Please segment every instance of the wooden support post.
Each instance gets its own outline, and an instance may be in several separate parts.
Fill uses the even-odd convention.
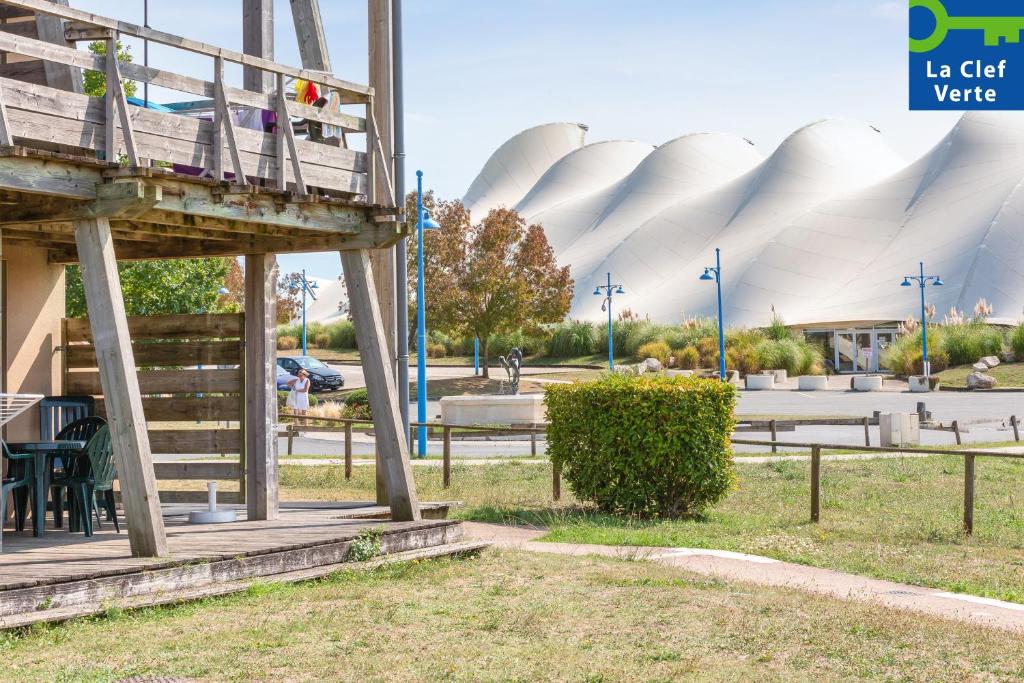
[[[553,501],[560,501],[561,497],[561,468],[560,464],[556,462],[552,462],[552,495]]]
[[[278,146],[278,178],[281,190],[286,189],[286,174],[284,170],[284,164],[285,142],[291,162],[292,173],[295,184],[295,195],[307,196],[307,189],[299,156],[294,131],[290,123],[288,116],[284,74],[278,73],[276,77]]]
[[[953,420],[952,424],[952,428],[954,432],[957,446],[962,445],[962,439],[958,422],[957,420]]]
[[[820,497],[821,475],[821,450],[820,446],[813,446],[811,457],[811,521],[817,523],[820,518]]]
[[[81,69],[47,60],[43,62],[47,86],[57,89],[83,94],[84,87]],[[37,31],[38,39],[47,42],[66,47],[75,47],[75,42],[67,40],[65,33],[65,23],[60,17],[36,13],[35,20]],[[51,0],[55,4],[65,7],[69,7],[69,0]]]
[[[274,31],[273,0],[243,0],[243,53],[270,60],[274,60]],[[247,90],[266,93],[271,91],[274,86],[273,74],[254,67],[243,67],[243,87]]]
[[[420,520],[420,511],[397,399],[397,390],[388,350],[369,254],[366,250],[340,252],[353,320],[367,387],[377,444],[384,470],[387,493],[392,519],[399,521]]]
[[[352,422],[345,422],[345,429],[344,454],[344,463],[345,479],[350,480],[352,476],[353,458],[352,440],[353,432]]]
[[[870,428],[869,430],[870,421],[868,417],[863,417],[863,425],[865,442],[865,446],[870,447],[871,444],[870,439]]]
[[[118,473],[132,555],[139,557],[160,557],[168,555],[168,551],[144,413],[109,221],[105,217],[75,222],[75,235],[87,305]]]
[[[13,137],[12,130],[10,126],[7,110],[2,91],[0,91],[0,145],[7,146],[13,146],[14,142]]]
[[[537,433],[535,430],[530,432],[530,449],[532,458],[537,456]]]
[[[296,425],[291,424],[288,426],[287,437],[287,453],[289,456],[293,455],[293,446],[294,438],[296,431]]]
[[[415,426],[410,426],[408,444],[408,448],[410,453],[414,452],[416,445],[416,440],[417,430]]]
[[[106,89],[107,113],[109,117],[116,109],[121,125],[121,131],[124,142],[129,165],[135,167],[140,165],[134,133],[126,96],[121,79],[119,64],[116,54],[116,40],[111,38],[106,41],[107,47],[106,63],[107,67],[107,84]],[[113,121],[108,121],[107,126],[112,136],[107,140],[108,162],[116,161],[116,141],[113,136]]]
[[[246,185],[247,181],[241,161],[236,139],[234,126],[224,84],[224,69],[222,57],[215,57],[214,118],[214,171],[216,180],[224,180],[224,146],[226,141],[229,152],[233,170],[235,175],[234,184],[241,185]]]
[[[387,491],[387,485],[384,465],[379,447],[375,436],[374,442],[375,454],[375,497],[377,506],[387,506],[389,502]]]
[[[404,208],[406,197],[394,197],[394,190],[388,183],[394,176],[393,160],[394,148],[394,100],[392,26],[392,0],[367,0],[369,85],[374,88],[374,95],[367,109],[367,160],[372,170],[373,196],[377,204],[389,205],[393,196],[398,206]],[[395,247],[371,252],[372,269],[378,288],[378,299],[382,314],[391,364],[397,380],[397,324]],[[379,156],[373,152],[379,144]]]
[[[772,453],[777,453],[778,449],[776,444],[777,438],[777,421],[773,419],[769,421],[771,441],[772,441],[771,450]]]
[[[451,427],[448,425],[443,425],[443,488],[449,488],[451,480]]]
[[[964,494],[964,516],[963,521],[965,533],[969,535],[973,534],[974,522],[975,469],[975,455],[967,453],[965,457]]]
[[[1011,415],[1010,420],[1014,435],[1014,440],[1018,442],[1020,441],[1020,435],[1018,419],[1015,415]]]
[[[245,257],[245,371],[246,403],[244,427],[247,477],[246,506],[249,520],[272,520],[278,517],[278,461],[276,373],[276,315],[277,269],[275,256],[271,254],[252,254]]]

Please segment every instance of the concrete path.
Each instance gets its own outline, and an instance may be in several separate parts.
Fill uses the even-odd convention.
[[[577,556],[590,555],[656,562],[676,567],[688,572],[725,580],[796,589],[843,600],[851,600],[1018,632],[1024,632],[1024,605],[857,576],[836,571],[784,562],[765,557],[727,551],[698,549],[591,545],[536,542],[543,531],[489,524],[464,522],[466,539],[490,541],[498,546],[528,551]]]

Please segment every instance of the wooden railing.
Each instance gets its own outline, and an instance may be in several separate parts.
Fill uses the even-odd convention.
[[[974,506],[975,458],[982,457],[1024,459],[1024,454],[982,450],[956,451],[932,448],[871,446],[867,428],[869,424],[878,424],[878,419],[865,418],[814,418],[783,420],[742,420],[751,430],[772,431],[772,439],[766,440],[731,439],[731,444],[768,447],[774,453],[780,447],[810,449],[811,481],[810,517],[812,522],[820,521],[821,481],[821,458],[823,450],[855,450],[859,453],[882,453],[934,455],[947,455],[961,453],[965,458],[964,505],[963,523],[966,534],[972,534],[974,527]],[[511,434],[529,434],[531,439],[531,454],[536,456],[536,436],[546,434],[547,424],[531,426],[453,425],[436,422],[414,423],[410,424],[409,444],[411,450],[418,427],[441,430],[443,443],[442,460],[444,488],[449,488],[451,481],[451,440],[453,429],[472,431]],[[778,441],[774,435],[779,428],[808,425],[864,426],[867,445],[835,444]],[[292,455],[294,436],[304,432],[333,432],[344,431],[345,479],[351,479],[353,430],[356,425],[373,425],[371,420],[301,416],[293,414],[281,414],[285,418],[329,423],[325,425],[310,425],[288,424],[286,430],[280,434],[288,439],[287,453]],[[561,473],[559,465],[552,465],[552,499],[557,502],[561,496]],[[1012,414],[1008,421],[1013,430],[1015,442],[1020,442],[1019,419]],[[954,432],[957,446],[962,444],[958,420],[953,420],[950,427],[941,430]]]
[[[300,69],[137,25],[40,0],[3,0],[2,4],[68,20],[66,35],[69,40],[104,40],[107,55],[115,54],[117,36],[132,36],[211,58],[214,81],[206,80],[131,63],[13,33],[0,32],[0,51],[106,74],[109,86],[103,100],[35,84],[0,77],[0,145],[13,145],[17,139],[93,150],[109,161],[122,157],[130,166],[148,166],[153,160],[200,169],[211,177],[244,186],[254,181],[293,191],[297,195],[337,193],[343,196],[363,196],[368,203],[394,205],[394,197],[376,198],[374,176],[378,170],[390,178],[389,167],[373,122],[373,88],[336,78],[324,73]],[[209,111],[211,120],[128,105],[120,79],[128,79],[202,97],[191,109]],[[297,138],[289,116],[338,126],[346,133],[367,134],[366,153]],[[305,79],[338,93],[343,104],[366,105],[366,117],[314,107],[290,99],[286,87],[288,79]],[[272,75],[275,85],[274,93],[253,92],[229,86],[224,82],[224,66],[229,62]],[[243,128],[232,122],[232,106],[275,112],[278,122],[276,135]]]

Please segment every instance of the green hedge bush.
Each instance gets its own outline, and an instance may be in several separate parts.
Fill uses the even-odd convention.
[[[729,438],[734,427],[735,388],[728,384],[704,379],[647,375],[635,377],[610,374],[598,381],[548,386],[545,399],[550,426],[548,430],[548,453],[579,500],[591,501],[604,511],[650,518],[697,515],[724,498],[736,481]]]
[[[1011,330],[1009,341],[1016,361],[1020,362],[1024,361],[1024,323]]]

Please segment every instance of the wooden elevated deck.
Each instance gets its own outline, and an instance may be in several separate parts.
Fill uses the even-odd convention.
[[[367,530],[379,531],[383,556],[433,556],[464,553],[479,547],[463,543],[461,523],[438,518],[408,523],[386,521],[387,509],[364,503],[299,503],[282,506],[278,520],[246,521],[244,507],[239,508],[239,522],[213,525],[190,525],[186,513],[195,506],[170,505],[164,507],[169,556],[160,559],[132,557],[126,533],[116,534],[108,522],[91,538],[50,528],[42,539],[27,533],[5,533],[4,551],[0,556],[0,628],[9,628],[41,621],[58,621],[103,611],[113,607],[135,607],[240,591],[254,580],[294,580],[326,575],[347,561],[351,542]],[[447,504],[423,504],[423,513],[447,511]]]
[[[374,126],[374,89],[318,72],[304,70],[41,0],[1,0],[0,8],[51,20],[66,33],[64,45],[35,38],[34,23],[0,24],[0,56],[24,67],[0,71],[19,78],[0,77],[0,205],[5,206],[0,221],[4,240],[47,245],[54,263],[76,262],[75,221],[108,219],[118,260],[386,248],[407,234],[392,196],[377,197],[377,173],[390,182],[390,164]],[[213,81],[116,60],[75,47],[77,39],[105,41],[110,53],[119,36],[133,36],[211,59]],[[83,70],[104,74],[110,86],[103,97],[94,97],[31,80],[56,69],[71,71],[77,84]],[[202,99],[179,103],[173,111],[129,103],[123,84],[131,80]],[[364,116],[296,101],[290,80],[310,79],[347,107],[365,109]],[[228,86],[223,75],[225,62],[238,64],[274,83],[272,92],[256,92]],[[239,122],[251,114],[277,117],[268,129],[250,129]],[[343,137],[320,138],[309,134],[311,125],[337,126]],[[362,150],[348,148],[348,134],[363,136]]]

